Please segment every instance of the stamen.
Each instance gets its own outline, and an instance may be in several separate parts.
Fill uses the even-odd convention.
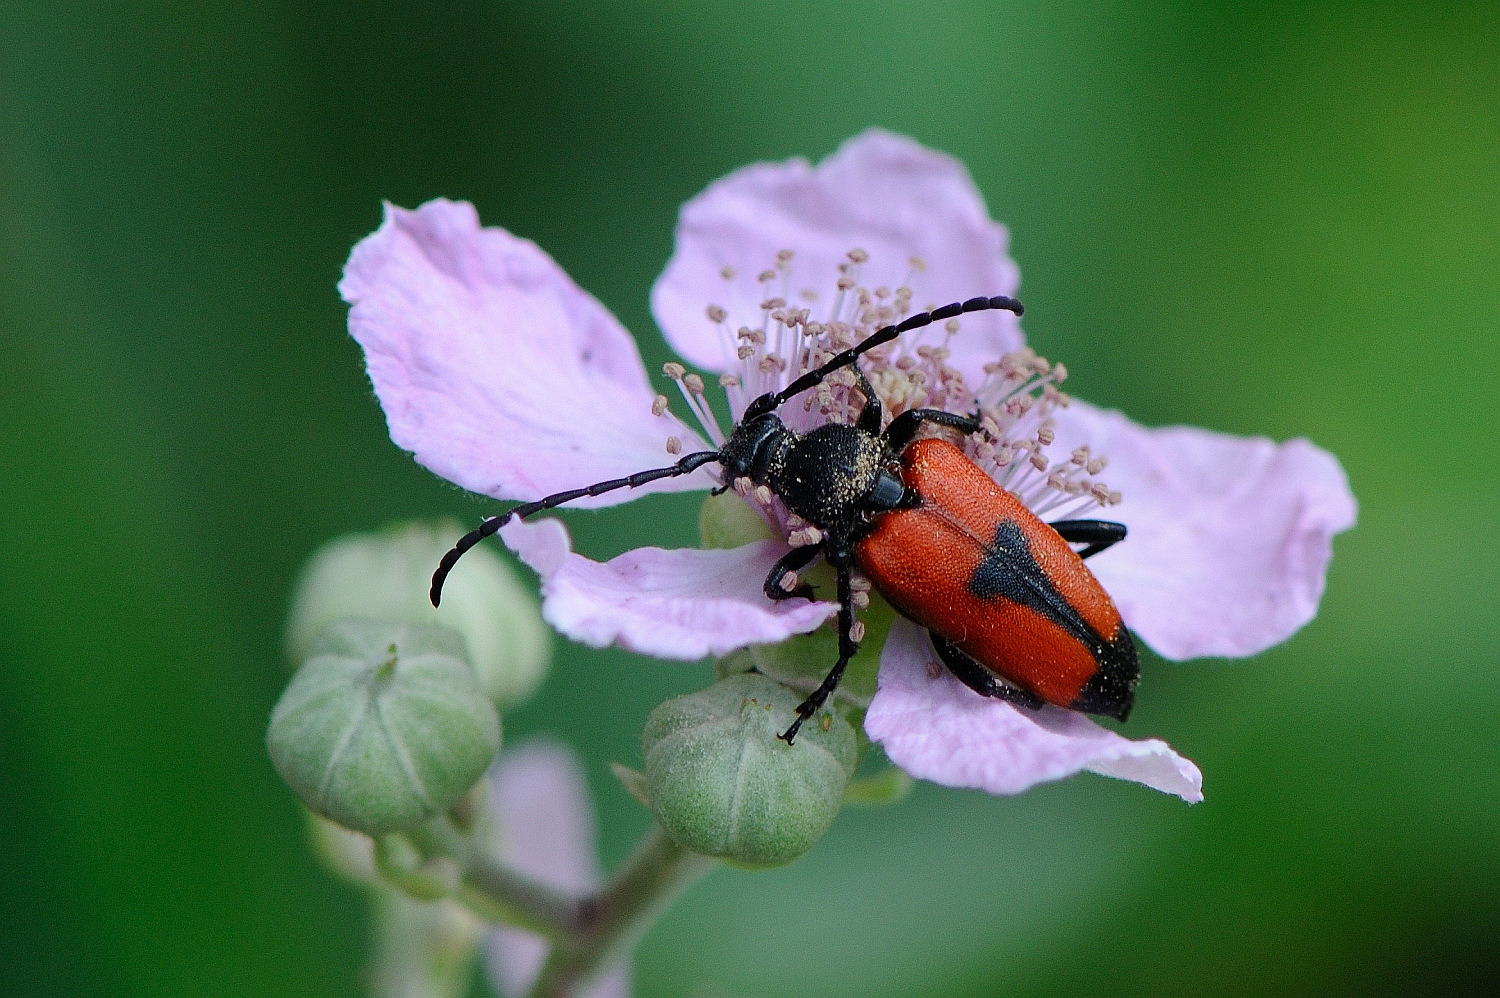
[[[669,436],[666,441],[666,450],[668,454],[675,455],[679,454],[682,449],[681,440],[675,436]]]

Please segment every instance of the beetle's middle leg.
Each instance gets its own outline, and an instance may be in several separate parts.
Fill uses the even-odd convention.
[[[778,736],[791,745],[801,725],[819,710],[836,688],[849,662],[857,652],[859,644],[852,633],[855,626],[852,592],[850,559],[845,551],[842,556],[834,555],[828,559],[837,572],[839,609],[838,619],[839,633],[839,659],[817,689],[797,707],[797,717],[788,729]]]

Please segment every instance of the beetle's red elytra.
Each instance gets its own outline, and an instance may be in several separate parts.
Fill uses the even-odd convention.
[[[931,437],[909,444],[901,454],[903,482],[922,497],[920,506],[884,513],[854,549],[858,566],[896,608],[999,677],[1053,705],[1125,718],[1132,703],[1136,655],[1117,608],[1081,558],[1052,526],[1046,524],[948,442]]]

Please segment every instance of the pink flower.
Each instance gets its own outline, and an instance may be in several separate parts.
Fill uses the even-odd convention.
[[[1147,429],[1061,393],[1066,371],[1027,350],[1015,316],[987,311],[928,327],[867,355],[864,367],[891,416],[916,405],[986,413],[994,441],[967,440],[968,456],[1048,520],[1100,511],[1128,526],[1129,538],[1088,562],[1135,634],[1168,658],[1251,655],[1287,638],[1316,613],[1334,535],[1354,524],[1355,504],[1337,459],[1302,439],[1282,444],[1188,428]],[[395,441],[436,474],[497,499],[525,500],[671,463],[671,454],[715,449],[724,437],[705,401],[712,388],[677,365],[667,365],[695,425],[678,421],[651,390],[633,341],[616,320],[533,244],[479,223],[468,204],[433,201],[412,212],[388,206],[382,228],[355,247],[340,287]],[[1015,292],[1019,271],[1005,253],[1007,241],[961,163],[900,136],[870,130],[815,167],[800,159],[746,167],[716,182],[682,209],[673,257],[651,293],[654,313],[672,347],[695,366],[719,374],[732,413],[876,327],[932,305]],[[501,536],[542,578],[545,619],[574,640],[690,660],[813,630],[835,611],[832,604],[765,600],[760,580],[787,545],[777,538],[728,551],[637,549],[601,565],[573,552],[561,523],[544,520],[505,526]],[[1084,769],[1142,782],[1190,801],[1201,799],[1201,774],[1160,740],[1129,741],[1067,710],[1029,711],[973,694],[940,668],[915,625],[898,620],[885,646],[865,729],[899,767],[931,781],[1007,794]],[[794,429],[851,417],[847,386],[837,377],[780,410]],[[653,491],[709,488],[718,469],[711,465],[690,475],[578,502],[603,506]],[[771,496],[746,495],[778,536],[806,544],[806,528]]]

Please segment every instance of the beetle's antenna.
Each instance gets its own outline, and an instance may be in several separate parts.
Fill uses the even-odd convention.
[[[859,344],[836,355],[822,366],[799,377],[778,393],[759,396],[747,408],[741,420],[754,419],[772,412],[792,397],[821,383],[827,376],[840,368],[852,363],[861,355],[870,350],[889,342],[901,333],[966,313],[995,309],[1011,311],[1018,316],[1023,315],[1024,307],[1019,300],[1006,296],[978,297],[959,303],[953,303],[931,311],[912,315],[900,323],[883,327]]]
[[[440,606],[442,590],[447,577],[460,558],[476,544],[495,533],[513,519],[521,519],[543,510],[556,507],[586,496],[595,496],[622,488],[635,488],[653,481],[689,474],[702,466],[720,460],[718,451],[705,451],[686,455],[672,466],[639,472],[623,478],[602,482],[586,487],[553,494],[538,500],[516,506],[502,514],[486,519],[479,527],[465,535],[443,556],[431,579],[430,601],[434,607]]]

